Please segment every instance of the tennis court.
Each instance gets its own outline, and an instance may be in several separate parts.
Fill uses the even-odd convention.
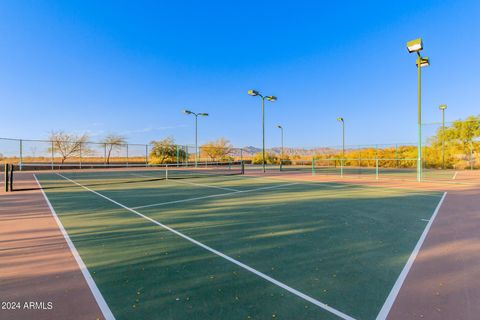
[[[140,170],[74,170],[38,172],[35,176],[88,272],[85,277],[91,277],[91,287],[104,314],[119,319],[268,319],[370,319],[386,317],[395,293],[395,285],[426,229],[443,197],[442,192],[331,183],[299,182],[242,175],[236,169],[216,175],[198,175],[198,169],[172,170],[169,174],[147,169]]]

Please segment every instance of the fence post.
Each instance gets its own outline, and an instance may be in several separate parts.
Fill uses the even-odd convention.
[[[176,145],[176,162],[178,168],[179,166],[179,147],[180,146]]]
[[[79,166],[81,170],[82,167],[82,142],[80,142],[79,147]]]
[[[240,148],[240,159],[243,163],[243,148]]]
[[[315,175],[315,158],[316,157],[312,156],[312,175]]]
[[[396,168],[400,167],[399,166],[398,153],[398,144],[396,144],[395,147],[395,152]]]
[[[471,142],[470,145],[470,170],[473,170],[473,160],[474,162],[473,155],[473,142]]]
[[[19,168],[21,172],[23,165],[23,140],[21,139],[19,140],[19,144],[20,150],[19,148],[20,154],[20,159]]]
[[[340,169],[341,177],[343,177],[343,171],[344,157],[343,154],[340,162]]]
[[[145,145],[145,166],[148,166],[148,145]]]
[[[51,141],[51,168],[53,171],[54,167],[54,141]]]
[[[126,165],[128,168],[129,164],[129,144],[126,144]]]
[[[379,165],[378,150],[378,145],[376,145],[376,158],[375,156],[376,160],[376,180],[380,179],[379,178]]]
[[[106,147],[106,143],[102,144],[104,145],[104,165],[106,168],[107,162],[107,154]]]

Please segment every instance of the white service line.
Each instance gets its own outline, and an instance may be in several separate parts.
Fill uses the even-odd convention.
[[[234,188],[223,187],[206,184],[194,183],[192,182],[175,179],[168,179],[168,181],[171,181],[179,183],[187,184],[204,187],[219,189],[229,191],[238,192],[242,190],[232,189]]]
[[[193,243],[218,256],[223,258],[252,273],[266,280],[311,303],[343,319],[350,320],[355,320],[354,318],[319,301],[267,275],[235,259],[230,257],[225,254],[206,245],[178,231],[153,219],[106,196],[85,186],[58,173],[57,174],[61,177],[115,204],[149,221],[183,238],[188,241]],[[246,192],[245,190],[240,192]]]
[[[131,209],[138,209],[154,207],[168,205],[172,204],[188,202],[204,199],[222,197],[234,194],[244,193],[248,192],[252,192],[262,190],[278,188],[286,186],[295,185],[299,183],[289,183],[287,184],[277,185],[273,186],[263,187],[245,190],[241,190],[227,193],[196,197],[192,198],[177,200],[171,201],[152,204],[134,207]]]
[[[445,191],[431,217],[418,241],[408,260],[395,283],[386,300],[380,311],[377,316],[376,320],[382,320],[386,319],[405,280],[419,252],[435,218],[436,217],[443,202],[447,194]]]
[[[57,215],[56,212],[51,204],[38,180],[35,174],[33,175],[50,210],[62,234],[84,277],[105,319],[110,320],[114,320],[115,318],[97,286],[83,261]]]
[[[204,184],[195,183],[191,182],[184,181],[180,181],[176,179],[164,179],[166,180],[175,182],[180,183],[188,184],[192,185],[205,187],[218,189],[236,192],[241,190],[239,190],[231,188],[216,186]],[[155,177],[151,176],[143,175],[141,174],[131,173],[131,175],[142,177],[155,179]]]

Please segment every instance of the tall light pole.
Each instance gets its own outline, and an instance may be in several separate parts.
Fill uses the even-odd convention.
[[[445,169],[445,109],[447,109],[447,105],[445,104],[443,104],[439,106],[439,108],[442,112],[442,169]]]
[[[248,93],[251,96],[257,96],[261,98],[262,102],[262,160],[263,172],[266,172],[265,163],[265,117],[264,104],[266,98],[269,101],[273,102],[277,100],[276,96],[269,95],[271,96],[265,96],[259,93],[258,91],[254,90],[249,90]]]
[[[407,42],[407,49],[409,53],[416,53],[417,55],[416,63],[418,75],[418,137],[417,174],[417,182],[422,180],[422,140],[421,105],[421,68],[424,67],[429,66],[429,57],[423,57],[420,55],[420,51],[423,50],[423,43],[421,38],[419,38],[414,40]]]
[[[341,176],[343,176],[343,162],[345,158],[345,125],[344,118],[342,117],[337,117],[337,121],[341,122],[342,126],[342,152],[341,169]]]
[[[206,113],[196,113],[186,109],[182,111],[188,115],[194,115],[195,117],[195,165],[197,168],[198,164],[198,116],[207,116],[210,114]],[[188,163],[188,158],[187,161]]]
[[[278,127],[281,131],[281,160],[283,160],[284,156],[284,136],[283,127],[281,125],[277,125],[277,129]]]

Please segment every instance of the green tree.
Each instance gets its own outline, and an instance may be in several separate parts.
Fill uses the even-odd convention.
[[[469,116],[464,120],[459,120],[455,121],[449,126],[445,127],[445,131],[441,127],[437,129],[436,133],[433,137],[429,139],[425,152],[426,165],[438,167],[441,165],[441,159],[443,144],[444,146],[445,157],[447,167],[460,168],[467,166],[471,160],[471,156],[475,156],[478,151],[480,144],[477,139],[480,137],[480,117]]]
[[[270,152],[266,152],[265,155],[265,160],[266,164],[280,164],[279,159],[275,154]],[[258,152],[253,156],[252,161],[253,164],[262,164],[263,157],[262,152]]]
[[[149,154],[149,164],[155,164],[176,163],[176,162],[186,158],[186,153],[184,149],[175,144],[174,138],[168,137],[161,140],[155,141],[151,141],[152,147]]]

